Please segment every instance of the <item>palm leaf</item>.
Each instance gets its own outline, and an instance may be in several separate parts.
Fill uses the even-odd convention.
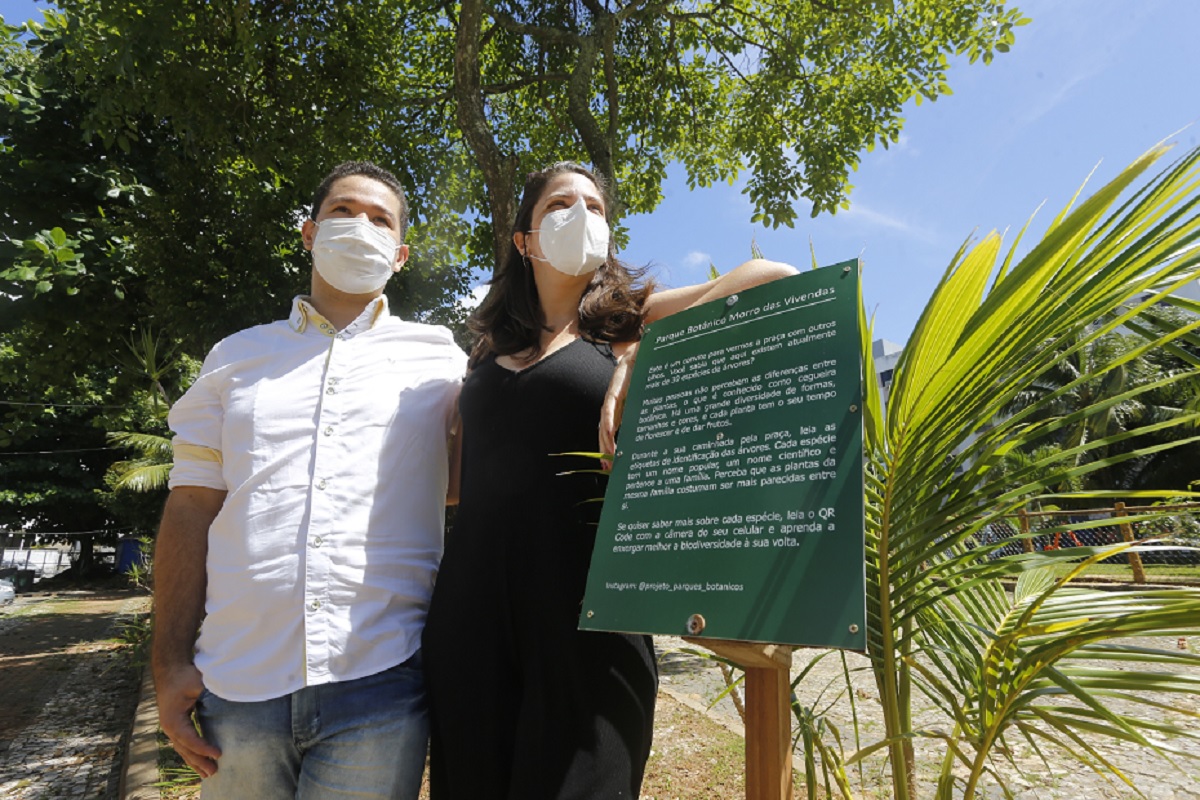
[[[132,432],[110,432],[107,436],[109,442],[117,446],[135,453],[137,458],[115,463],[109,469],[113,486],[118,489],[126,489],[137,492],[155,491],[167,487],[173,459],[173,451],[171,439],[165,436]]]
[[[146,492],[159,490],[167,487],[172,464],[150,463],[131,461],[114,463],[113,469],[117,474],[114,486],[119,489],[127,489],[137,492]]]
[[[107,436],[109,442],[122,448],[130,450],[146,458],[156,458],[168,461],[173,457],[171,438],[159,435],[130,432],[110,432]]]
[[[1154,315],[1153,308],[1200,269],[1200,151],[1193,150],[1137,186],[1166,149],[1157,146],[1082,203],[1073,198],[1027,255],[1017,260],[1015,243],[1000,262],[1001,238],[991,233],[957,251],[897,364],[886,411],[872,380],[866,380],[864,419],[869,652],[884,710],[886,738],[841,761],[854,764],[864,753],[886,745],[892,765],[894,797],[911,797],[912,753],[911,693],[921,691],[953,722],[954,733],[937,732],[948,748],[937,796],[959,789],[971,797],[985,777],[1009,794],[994,750],[1012,733],[1034,746],[1051,744],[1124,783],[1128,779],[1090,744],[1098,736],[1137,744],[1170,758],[1158,735],[1188,730],[1164,718],[1168,706],[1144,692],[1200,694],[1195,659],[1125,641],[1187,630],[1200,633],[1200,591],[1189,589],[1100,592],[1076,589],[1073,582],[1088,565],[1128,550],[1128,544],[996,558],[1005,540],[977,547],[975,537],[983,527],[1106,468],[1195,440],[1196,412],[1173,414],[1129,430],[1113,425],[1113,415],[1151,395],[1196,378],[1187,371],[1132,385],[1125,371],[1147,353],[1194,341],[1200,319],[1179,323]],[[1027,388],[1068,364],[1081,365],[1073,379],[1034,396]],[[1104,349],[1119,330],[1135,330],[1140,342],[1123,349]],[[1084,406],[1063,414],[1061,400],[1099,387]],[[1094,666],[1098,657],[1143,665],[1127,672]],[[1095,432],[1064,446],[1044,447],[1082,426]],[[1071,563],[1065,576],[1053,580],[1042,567]],[[1037,455],[1014,469],[1007,458],[1036,450]],[[864,376],[875,377],[869,345],[864,347]],[[1000,583],[1003,576],[1020,576],[1013,594]]]

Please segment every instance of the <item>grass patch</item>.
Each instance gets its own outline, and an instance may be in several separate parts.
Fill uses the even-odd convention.
[[[660,693],[656,709],[653,747],[643,783],[641,800],[740,800],[746,796],[745,781],[745,743],[742,737],[730,731],[708,717],[684,705],[665,693]],[[794,797],[804,797],[803,783],[798,773],[794,773]]]
[[[174,750],[165,734],[159,729],[156,736],[159,782],[155,784],[160,790],[162,800],[188,800],[199,797],[200,787],[200,777]]]
[[[1148,579],[1155,582],[1168,583],[1200,584],[1200,565],[1145,564],[1144,569]],[[1086,579],[1095,578],[1133,582],[1132,568],[1127,564],[1111,564],[1099,563],[1090,566],[1080,576]],[[1050,568],[1059,576],[1064,575],[1073,569],[1074,565],[1068,564],[1055,564]]]
[[[2,616],[11,617],[24,617],[71,613],[72,607],[80,605],[78,600],[71,598],[48,598],[35,602],[16,603],[5,608]],[[22,596],[18,595],[18,601]]]
[[[666,694],[660,694],[656,708],[654,741],[643,784],[642,797],[646,800],[697,800],[745,797],[744,765],[745,753],[743,739],[703,715],[683,705]]]

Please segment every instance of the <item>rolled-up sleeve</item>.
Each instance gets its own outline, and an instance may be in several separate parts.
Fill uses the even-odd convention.
[[[223,475],[221,446],[224,415],[223,395],[219,387],[219,372],[215,350],[206,360],[196,381],[175,404],[169,413],[168,422],[174,436],[173,441],[174,459],[168,484],[171,489],[177,486],[195,486],[224,490],[228,488]]]

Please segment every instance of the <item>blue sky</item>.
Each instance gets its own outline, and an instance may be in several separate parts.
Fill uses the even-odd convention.
[[[666,201],[652,214],[627,219],[631,243],[622,256],[635,264],[652,263],[659,282],[674,286],[705,280],[710,261],[724,271],[747,259],[753,239],[767,257],[807,266],[810,240],[822,265],[862,256],[865,300],[876,321],[875,336],[903,343],[951,256],[967,237],[995,230],[1015,232],[1044,201],[1030,232],[1038,235],[1094,169],[1089,186],[1098,187],[1150,146],[1168,137],[1182,149],[1200,145],[1200,73],[1195,55],[1200,34],[1200,3],[1195,0],[1014,0],[1032,23],[1018,30],[1014,48],[988,65],[956,63],[948,76],[954,95],[908,107],[900,144],[866,153],[852,181],[851,209],[811,220],[803,207],[795,228],[768,229],[750,222],[751,209],[738,184],[689,192],[679,170],[665,184]],[[0,14],[10,23],[41,14],[30,0],[0,0]]]
[[[666,200],[653,214],[629,219],[630,243],[623,256],[633,263],[655,262],[660,280],[675,286],[703,280],[710,261],[724,271],[748,257],[754,239],[767,257],[807,266],[810,238],[820,265],[861,256],[864,262],[863,284],[868,313],[875,312],[875,336],[903,343],[954,252],[967,237],[994,230],[1016,232],[1044,200],[1030,232],[1038,235],[1098,164],[1088,186],[1098,188],[1132,160],[1165,137],[1177,142],[1177,151],[1200,144],[1200,67],[1196,55],[1200,32],[1200,3],[1193,0],[1014,0],[1032,23],[1017,30],[1015,46],[988,65],[957,63],[948,76],[954,95],[908,107],[900,144],[866,153],[852,182],[851,209],[811,220],[805,206],[794,229],[771,230],[749,222],[752,209],[737,185],[690,192],[678,175],[666,185]]]

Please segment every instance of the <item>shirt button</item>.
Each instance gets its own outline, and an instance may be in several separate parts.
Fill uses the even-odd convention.
[[[326,390],[326,394],[331,395],[335,394],[336,393],[336,389],[333,385],[329,385]]]
[[[320,608],[321,604],[319,600],[313,600],[309,605],[310,610],[316,611]]]
[[[323,432],[325,436],[331,436],[334,431],[333,426],[327,426]]]
[[[339,382],[339,378],[335,377],[330,377],[328,381],[331,385],[335,385]]]
[[[327,487],[327,481],[324,479],[320,479],[317,484],[317,488],[320,490],[325,490]]]
[[[320,536],[316,536],[313,540],[313,547],[320,547],[323,543],[324,539]]]

